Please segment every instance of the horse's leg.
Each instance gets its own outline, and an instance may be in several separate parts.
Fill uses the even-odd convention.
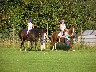
[[[30,51],[31,50],[32,50],[33,45],[33,41],[30,41],[31,45]]]
[[[60,39],[59,37],[59,41],[60,43]]]
[[[44,48],[44,51],[46,49],[45,45],[45,41],[43,44]]]
[[[53,44],[53,46],[52,50],[56,50],[56,42],[53,42],[52,46]]]
[[[52,50],[57,50],[56,47],[56,42],[53,46]]]
[[[21,52],[22,50],[22,45],[23,43],[21,41],[20,50]]]
[[[43,46],[44,42],[44,38],[41,37],[40,40],[40,50],[42,51],[44,48],[44,44]]]
[[[37,50],[37,42],[35,40],[35,50]]]
[[[56,42],[55,44],[55,51],[56,49]]]
[[[28,48],[30,48],[30,41],[28,41]]]
[[[43,49],[43,45],[41,43],[40,46],[41,52]]]
[[[21,44],[20,51],[22,51],[22,45],[25,49],[24,45],[24,41],[22,41]]]
[[[52,50],[56,49],[55,48],[55,42],[53,42],[52,45],[53,46]]]

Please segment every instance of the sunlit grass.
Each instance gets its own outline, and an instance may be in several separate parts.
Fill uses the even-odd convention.
[[[94,49],[95,48],[87,49],[81,49],[73,51],[67,51],[69,52],[61,50],[56,51],[46,50],[42,52],[43,51],[26,51],[28,52],[23,51],[19,51],[19,48],[0,48],[0,72],[95,72],[96,70],[96,48]]]

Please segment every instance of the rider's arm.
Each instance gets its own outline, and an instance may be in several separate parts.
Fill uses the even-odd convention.
[[[32,28],[34,28],[34,24],[32,24]]]

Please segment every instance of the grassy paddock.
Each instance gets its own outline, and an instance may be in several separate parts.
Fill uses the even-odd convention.
[[[19,48],[0,48],[0,72],[95,72],[96,70],[96,48],[94,47],[95,48],[85,49],[81,49],[74,51],[67,51],[69,52],[61,50],[55,51],[47,50],[42,52],[40,51],[29,51],[27,52],[23,51],[19,51]]]

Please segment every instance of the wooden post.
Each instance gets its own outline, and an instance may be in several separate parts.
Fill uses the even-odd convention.
[[[81,27],[81,41],[82,39],[82,25]]]
[[[48,35],[48,22],[47,24],[47,37]]]
[[[13,23],[13,49],[15,44],[15,38],[14,40],[15,36],[15,28]]]
[[[80,45],[81,43],[81,49],[82,47],[83,42],[82,33],[82,25],[81,28],[81,40]]]

